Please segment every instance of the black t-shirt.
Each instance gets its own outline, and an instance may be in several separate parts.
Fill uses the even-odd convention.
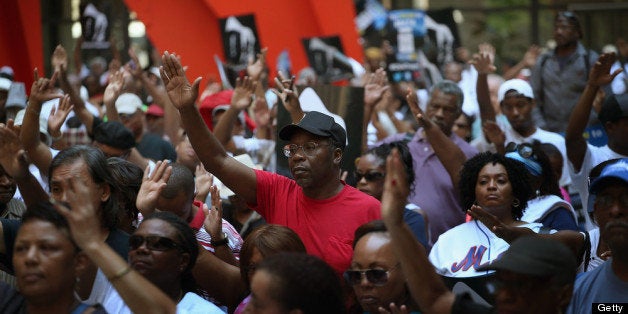
[[[22,295],[16,290],[14,288],[3,282],[0,282],[0,313],[7,314],[17,314],[26,313],[26,305],[24,296]],[[107,311],[99,304],[93,305],[94,311],[91,313],[98,314],[107,314]],[[81,309],[85,309],[90,307],[83,304],[83,305],[76,308],[71,314],[75,314],[75,312],[82,313]]]

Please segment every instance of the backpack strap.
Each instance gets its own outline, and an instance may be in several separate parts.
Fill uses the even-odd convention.
[[[584,231],[585,232],[581,232],[584,236],[584,242],[582,250],[584,250],[584,267],[583,272],[586,272],[588,268],[589,262],[590,264],[591,254],[591,248],[592,246],[590,236],[588,232]]]
[[[542,54],[541,56],[541,60],[539,66],[540,67],[539,74],[539,80],[541,88],[541,93],[540,91],[539,95],[535,95],[535,96],[540,102],[544,104],[544,93],[543,88],[544,84],[543,73],[544,66],[549,58],[549,54]],[[539,108],[542,109],[542,108],[543,107]]]

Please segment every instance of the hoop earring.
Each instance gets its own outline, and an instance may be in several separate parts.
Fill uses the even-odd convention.
[[[512,203],[513,207],[518,208],[520,206],[520,202],[518,198],[515,198]]]

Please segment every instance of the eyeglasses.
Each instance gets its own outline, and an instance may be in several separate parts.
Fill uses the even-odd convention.
[[[517,144],[513,142],[509,142],[505,148],[506,152],[516,152],[522,157],[528,159],[526,158],[531,158],[537,160],[538,160],[536,155],[534,153],[533,147],[529,143],[525,143]]]
[[[354,174],[357,182],[361,181],[363,177],[367,181],[371,182],[380,180],[384,178],[386,174],[379,172],[373,172],[361,173],[355,170]]]
[[[397,268],[400,265],[398,264],[392,268],[388,270],[378,269],[356,270],[348,270],[343,273],[343,276],[349,285],[354,286],[360,284],[364,275],[366,279],[372,284],[376,286],[381,286],[385,285],[388,281],[389,277],[389,273]]]
[[[319,146],[330,146],[330,144],[328,143],[306,142],[306,143],[302,145],[290,144],[285,145],[283,149],[284,153],[285,156],[289,158],[293,157],[297,152],[300,149],[302,149],[306,156],[313,156]]]
[[[165,237],[157,236],[148,236],[132,235],[129,239],[129,246],[131,250],[135,250],[139,248],[142,244],[146,243],[147,249],[154,251],[167,251],[175,248],[182,251],[182,247],[171,239]]]

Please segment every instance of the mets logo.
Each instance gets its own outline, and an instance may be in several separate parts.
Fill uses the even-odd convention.
[[[482,260],[483,256],[487,250],[487,247],[480,245],[479,247],[475,246],[471,247],[466,255],[463,260],[458,263],[454,262],[451,267],[451,271],[454,273],[460,271],[460,270],[465,271],[469,270],[472,266],[476,270],[481,266],[485,264],[480,264]]]

